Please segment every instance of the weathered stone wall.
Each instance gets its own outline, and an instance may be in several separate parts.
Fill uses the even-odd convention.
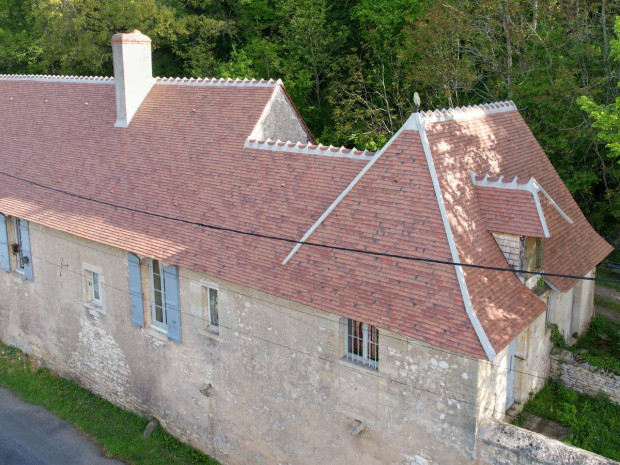
[[[517,340],[515,362],[515,389],[514,394],[515,402],[520,403],[527,401],[531,393],[535,393],[544,387],[549,373],[550,365],[550,353],[552,345],[550,341],[550,331],[546,324],[546,316],[544,312],[525,330],[518,336]]]
[[[488,420],[481,425],[478,436],[479,464],[498,465],[607,465],[617,464],[617,462],[546,437],[536,433],[509,424]]]
[[[564,337],[567,342],[572,335],[572,314],[574,291],[574,287],[567,292],[563,293],[555,290],[549,290],[548,299],[547,322],[550,324],[557,324],[560,332]]]
[[[379,338],[379,371],[373,371],[342,360],[344,353],[344,321],[333,315],[183,269],[180,273],[182,343],[170,342],[164,334],[151,327],[141,328],[131,325],[126,253],[36,225],[30,226],[35,281],[30,283],[17,274],[0,272],[0,339],[42,358],[51,368],[71,377],[119,405],[159,419],[172,433],[227,464],[303,463],[476,463],[475,435],[479,361],[463,357],[381,330]],[[83,266],[86,262],[101,269],[106,310],[98,312],[84,305]],[[219,289],[220,334],[211,333],[206,327],[201,295],[203,284]],[[354,420],[360,420],[365,429],[355,437],[348,432]],[[145,311],[149,311],[150,291],[144,288]],[[205,383],[213,386],[209,397],[200,393]]]
[[[555,379],[559,380],[564,386],[580,393],[595,396],[600,392],[604,393],[615,403],[620,404],[620,376],[606,372],[585,362],[581,362],[576,359],[576,354],[565,350],[561,350],[551,356],[551,376]]]
[[[502,233],[492,232],[493,235],[500,249],[511,267],[517,269],[522,269],[522,249],[520,236]]]
[[[518,335],[516,340],[515,363],[513,380],[514,384],[514,400],[517,404],[527,400],[532,392],[537,392],[544,386],[549,372],[551,344],[549,338],[549,332],[545,323],[546,317],[543,313],[527,328]],[[509,355],[508,346],[498,353],[491,362],[481,361],[478,382],[479,421],[489,418],[499,420],[504,418],[506,409]]]
[[[579,335],[585,333],[594,314],[594,302],[593,304],[595,281],[579,280],[574,288],[573,295],[572,317],[571,320],[571,334],[577,333]],[[585,277],[595,277],[595,268],[585,275]]]
[[[305,143],[310,141],[310,136],[297,113],[286,96],[282,87],[278,87],[270,103],[266,108],[264,113],[252,132],[251,138],[264,140],[269,138],[275,140],[279,139],[285,141],[300,142]]]

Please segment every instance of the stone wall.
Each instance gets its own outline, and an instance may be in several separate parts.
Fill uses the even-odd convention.
[[[0,272],[0,339],[45,360],[50,367],[121,406],[156,418],[173,434],[226,464],[407,463],[476,464],[477,391],[479,362],[380,329],[379,337],[379,370],[370,370],[344,360],[344,320],[334,315],[184,269],[179,270],[182,342],[174,343],[153,327],[132,326],[126,252],[30,223],[34,282],[27,281],[17,273]],[[85,305],[83,270],[85,263],[101,269],[105,309],[97,312]],[[219,335],[207,330],[202,302],[202,286],[218,289],[220,320]],[[150,291],[144,288],[144,312],[150,312]],[[358,435],[349,433],[356,420],[364,427]],[[213,386],[207,397],[200,391],[207,383]]]
[[[559,353],[551,355],[551,376],[555,379],[559,380],[564,386],[580,393],[595,396],[600,392],[605,393],[615,404],[620,404],[620,376],[606,372],[585,362],[579,362],[576,354],[562,349]]]
[[[568,291],[563,293],[552,289],[548,291],[548,300],[547,321],[548,325],[557,324],[560,332],[564,337],[567,342],[572,337],[572,318],[574,291],[574,287]]]
[[[488,465],[611,465],[618,463],[598,455],[563,443],[515,426],[487,419],[481,426],[478,436],[478,444],[479,464]]]

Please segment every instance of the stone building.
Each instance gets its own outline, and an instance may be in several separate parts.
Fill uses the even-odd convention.
[[[566,336],[583,331],[592,315],[593,282],[538,274],[589,276],[612,248],[594,232],[511,102],[414,114],[378,153],[317,145],[280,81],[173,79],[151,77],[150,39],[136,31],[113,36],[115,78],[0,75],[0,180],[0,339],[46,360],[51,367],[123,407],[158,418],[170,432],[225,463],[486,463],[477,450],[477,434],[484,419],[502,419],[508,407],[539,388],[549,369],[549,323],[557,323]]]

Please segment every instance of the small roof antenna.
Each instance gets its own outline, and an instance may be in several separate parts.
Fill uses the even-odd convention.
[[[414,110],[415,112],[419,112],[420,102],[420,98],[418,93],[416,92],[414,92],[413,100],[415,105]]]

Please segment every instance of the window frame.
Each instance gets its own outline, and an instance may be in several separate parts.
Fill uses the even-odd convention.
[[[344,359],[349,362],[357,364],[373,370],[378,370],[379,360],[379,333],[378,328],[372,325],[356,320],[345,318],[344,322],[345,350]],[[357,328],[352,334],[351,329]],[[361,344],[361,355],[359,348],[359,344]]]
[[[204,329],[216,334],[219,334],[220,328],[220,314],[219,310],[220,300],[220,293],[218,287],[207,284],[201,284],[201,304],[203,316]],[[216,292],[216,307],[215,311],[216,315],[216,322],[213,321],[213,310],[211,306],[211,292]],[[205,295],[206,297],[206,309],[205,306]]]
[[[149,259],[149,274],[151,297],[151,326],[157,329],[167,333],[168,330],[165,291],[165,281],[164,272],[165,266],[164,262],[154,259]],[[155,298],[155,278],[154,263],[157,263],[159,271],[158,275],[161,288],[157,290],[161,295],[161,303],[160,307],[162,311],[162,316],[163,322],[158,321],[156,317],[157,307],[157,302]]]
[[[82,269],[83,287],[84,305],[88,308],[100,312],[105,313],[105,303],[104,282],[105,282],[101,268],[87,263],[82,263]],[[95,274],[97,276],[98,290],[99,298],[95,298],[95,294],[91,285],[91,283]]]

